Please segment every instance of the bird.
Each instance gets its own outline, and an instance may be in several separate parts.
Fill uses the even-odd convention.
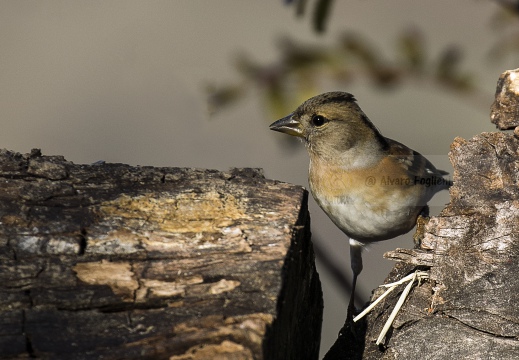
[[[371,243],[392,239],[413,229],[419,216],[428,214],[427,202],[432,198],[434,194],[451,186],[453,182],[443,177],[449,173],[438,169],[422,155],[399,142],[383,136],[358,105],[354,95],[340,91],[333,91],[314,96],[302,103],[295,111],[271,124],[270,129],[303,139],[310,158],[308,180],[311,193],[316,202],[332,221],[349,239],[351,269],[353,274],[352,289],[349,308],[354,310],[354,297],[357,278],[363,269],[362,250]]]

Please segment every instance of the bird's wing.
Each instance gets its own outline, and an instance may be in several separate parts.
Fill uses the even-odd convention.
[[[449,180],[443,180],[443,176],[449,173],[445,171],[436,169],[434,165],[421,154],[394,140],[387,138],[386,137],[389,147],[388,151],[390,156],[405,169],[412,178],[429,179],[433,180],[435,184],[438,183],[438,185],[443,184],[440,188],[449,188],[453,183]]]

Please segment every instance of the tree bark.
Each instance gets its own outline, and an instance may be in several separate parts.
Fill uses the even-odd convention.
[[[515,276],[519,271],[519,134],[516,127],[515,135],[497,132],[480,134],[469,141],[456,137],[449,154],[454,170],[450,202],[438,217],[431,217],[416,237],[422,239],[419,247],[414,249],[399,249],[386,253],[386,257],[399,261],[387,278],[386,283],[393,282],[417,270],[427,270],[429,279],[414,287],[380,346],[375,345],[375,341],[394,307],[405,285],[401,286],[387,297],[359,324],[346,323],[339,338],[325,359],[519,359],[519,279]],[[499,80],[491,116],[493,122],[506,129],[519,125],[519,88],[516,84],[519,77],[519,70],[505,72]],[[372,300],[380,296],[383,290],[379,288],[374,293]]]
[[[173,168],[134,167],[118,164],[75,165],[58,156],[42,156],[39,150],[23,155],[2,149],[0,153],[0,357],[6,359],[36,358],[47,359],[316,359],[318,355],[322,314],[322,295],[310,239],[307,194],[304,188],[266,179],[258,169],[234,169],[228,172]]]

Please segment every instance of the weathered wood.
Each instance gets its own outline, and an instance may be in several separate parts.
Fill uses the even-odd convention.
[[[499,78],[496,90],[494,102],[491,109],[491,122],[495,124],[499,129],[504,130],[512,129],[519,126],[519,69],[505,71]]]
[[[467,141],[458,137],[452,145],[449,156],[454,168],[454,186],[450,189],[451,201],[438,217],[431,217],[417,238],[422,239],[418,249],[399,249],[387,253],[386,257],[399,261],[385,282],[393,282],[418,269],[428,271],[430,279],[414,287],[381,346],[376,346],[375,341],[394,307],[405,285],[401,286],[376,306],[366,320],[354,325],[347,322],[337,342],[327,356],[326,360],[348,358],[357,359],[519,359],[519,279],[516,275],[519,271],[519,139],[512,134],[498,133],[483,133]],[[503,118],[503,114],[514,114],[515,118],[506,123],[519,123],[519,95],[516,90],[499,88],[503,86],[515,87],[514,82],[502,80],[519,74],[507,71],[499,81],[497,94],[515,94],[516,100],[507,99],[509,104],[516,104],[499,115],[494,113],[492,119]],[[384,289],[379,288],[374,293],[372,300],[381,295]]]
[[[3,150],[0,154],[0,358],[83,359],[289,359],[318,358],[322,309],[322,297],[310,239],[306,191],[300,187],[265,179],[259,170],[251,169],[235,169],[228,172],[172,168],[135,167],[119,164],[75,165],[58,156],[44,156],[37,150],[25,155]]]

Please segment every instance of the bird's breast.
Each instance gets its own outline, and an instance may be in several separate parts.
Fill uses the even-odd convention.
[[[337,226],[350,237],[361,242],[371,242],[389,239],[410,231],[414,226],[417,217],[423,206],[424,188],[410,183],[406,174],[397,168],[386,166],[382,160],[377,166],[367,169],[362,168],[346,170],[339,166],[312,161],[309,170],[309,182],[311,191],[315,200]]]

